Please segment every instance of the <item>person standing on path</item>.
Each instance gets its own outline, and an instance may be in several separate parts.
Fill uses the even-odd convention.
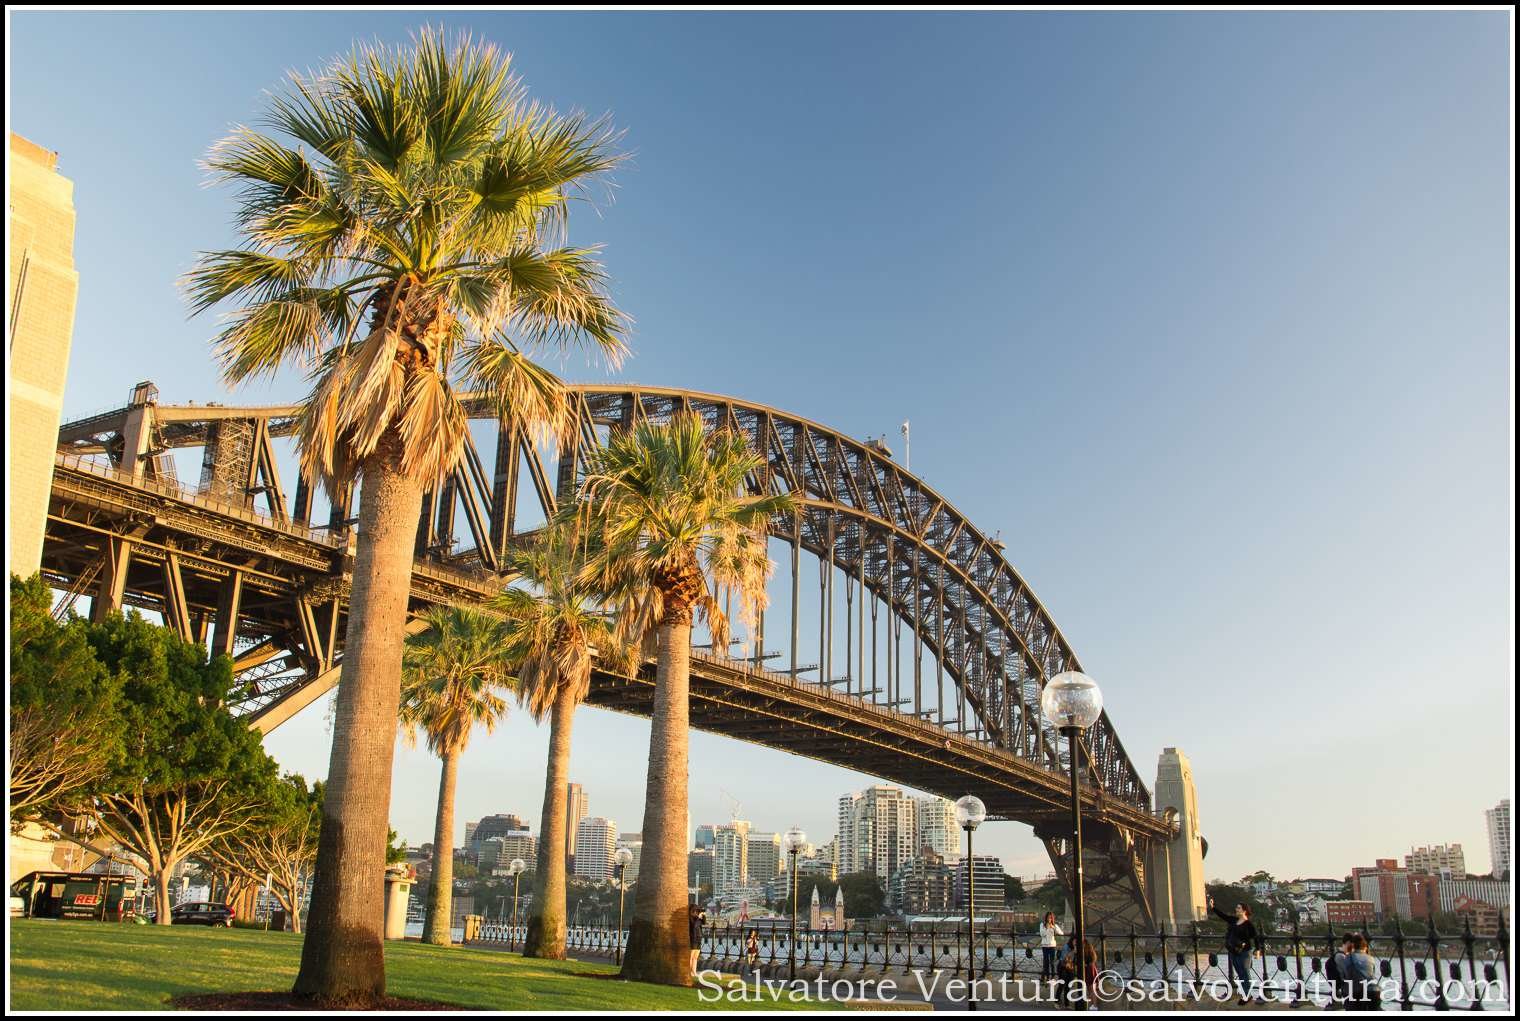
[[[1241,1005],[1249,1002],[1254,978],[1252,967],[1253,955],[1263,952],[1264,942],[1251,921],[1249,907],[1243,903],[1237,904],[1232,915],[1217,908],[1211,895],[1208,899],[1208,907],[1218,917],[1226,921],[1225,947],[1229,964],[1229,978],[1232,984],[1238,983]]]
[[[1056,919],[1054,912],[1047,912],[1039,928],[1040,945],[1042,950],[1042,980],[1054,980],[1056,976],[1057,953],[1060,939],[1064,934]]]

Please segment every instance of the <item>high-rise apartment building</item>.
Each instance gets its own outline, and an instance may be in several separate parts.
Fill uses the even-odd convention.
[[[915,855],[926,848],[941,857],[960,855],[961,831],[956,821],[954,802],[934,795],[917,799],[915,804],[917,832]]]
[[[1492,874],[1497,879],[1508,879],[1510,874],[1512,850],[1511,803],[1509,799],[1503,799],[1496,807],[1485,812],[1489,842]]]
[[[581,818],[577,826],[574,865],[574,874],[578,877],[595,881],[605,881],[613,878],[614,857],[617,845],[618,831],[616,823],[604,817],[588,817]]]
[[[735,820],[716,828],[713,850],[713,881],[714,895],[721,896],[730,891],[749,886],[749,838],[751,823],[741,820]]]
[[[1442,878],[1459,880],[1466,878],[1464,853],[1460,844],[1443,844],[1412,848],[1404,861],[1405,867],[1412,872],[1438,876]]]
[[[968,889],[975,894],[974,908],[977,912],[1001,910],[1005,907],[1004,873],[1000,858],[992,856],[975,855],[973,861],[963,857],[956,866],[956,894],[959,907],[966,907],[968,903]]]
[[[784,870],[785,866],[781,845],[781,837],[778,833],[751,832],[748,837],[747,858],[747,886],[763,886]]]
[[[576,852],[578,836],[578,830],[581,820],[587,816],[589,811],[589,800],[581,784],[571,782],[567,784],[567,802],[566,851],[567,863],[573,862]]]
[[[642,844],[641,833],[624,833],[617,839],[618,848],[626,848],[632,853],[632,859],[625,868],[623,875],[624,884],[631,885],[637,883],[642,854]]]
[[[841,797],[838,809],[838,831],[835,842],[836,864],[840,875],[859,872],[873,872],[885,885],[898,867],[917,853],[919,843],[917,802],[896,786],[876,785],[865,790]]]

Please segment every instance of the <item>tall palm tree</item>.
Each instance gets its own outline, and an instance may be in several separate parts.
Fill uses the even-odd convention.
[[[555,113],[529,101],[496,48],[426,30],[407,47],[365,47],[314,75],[295,75],[266,111],[270,135],[240,127],[211,150],[206,162],[213,176],[238,187],[240,248],[203,253],[183,282],[194,314],[226,302],[233,307],[216,341],[226,378],[235,383],[293,364],[309,368],[314,386],[302,406],[298,432],[303,473],[336,491],[359,480],[358,540],[316,878],[296,992],[326,1001],[363,1005],[383,994],[383,870],[402,644],[415,537],[424,489],[456,463],[467,431],[460,391],[480,391],[502,418],[541,437],[560,431],[566,406],[558,379],[530,360],[536,352],[582,344],[614,364],[623,355],[623,320],[606,294],[595,252],[563,245],[569,202],[618,163],[614,137],[604,123]]]
[[[513,557],[512,566],[533,589],[510,588],[496,600],[496,608],[507,617],[505,653],[516,668],[519,699],[537,721],[550,720],[550,733],[533,903],[524,949],[525,956],[563,960],[566,947],[566,914],[567,792],[573,715],[589,691],[593,656],[620,663],[613,625],[578,574],[582,545],[576,541],[574,510],[546,526],[535,544]]]
[[[693,616],[705,621],[716,649],[726,648],[729,626],[719,596],[737,595],[746,621],[765,603],[765,585],[772,568],[766,545],[766,520],[793,509],[787,494],[748,495],[748,480],[763,468],[763,459],[748,448],[742,436],[724,429],[707,434],[700,416],[681,414],[666,424],[644,423],[612,437],[593,457],[581,486],[583,515],[594,541],[584,575],[619,605],[618,629],[624,646],[637,647],[652,631],[657,637],[657,680],[652,717],[640,877],[622,974],[625,978],[690,986],[687,904],[689,656]]]
[[[477,611],[453,607],[434,607],[426,613],[427,629],[406,639],[399,718],[408,741],[415,744],[419,730],[442,763],[432,855],[432,869],[423,942],[446,946],[451,944],[454,818],[458,763],[477,725],[490,732],[509,707],[502,695],[515,684],[503,651],[503,622]]]

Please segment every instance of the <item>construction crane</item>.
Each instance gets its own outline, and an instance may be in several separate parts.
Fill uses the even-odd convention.
[[[720,787],[720,794],[729,801],[731,802],[732,806],[730,813],[731,821],[738,821],[742,813],[742,803],[733,795],[725,789]]]

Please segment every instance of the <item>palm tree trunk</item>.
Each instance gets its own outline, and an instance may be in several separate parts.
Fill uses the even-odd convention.
[[[405,621],[422,492],[421,483],[400,473],[400,440],[392,430],[364,466],[361,485],[359,527],[341,681],[338,691],[330,762],[308,928],[294,992],[332,1003],[369,1004],[384,994],[385,983],[383,948],[386,851],[392,767],[396,734]]]
[[[453,835],[454,827],[455,797],[459,752],[452,749],[443,755],[439,789],[432,857],[432,869],[423,942],[443,946],[451,946]]]
[[[643,847],[627,951],[621,973],[624,979],[690,986],[687,865],[689,680],[691,620],[689,610],[668,610],[659,630],[657,681],[652,715],[645,812],[642,831]]]
[[[524,948],[524,956],[551,959],[564,959],[566,950],[566,908],[567,792],[573,718],[577,705],[574,690],[566,685],[552,706],[544,799],[541,816],[541,830],[534,889],[534,914],[529,922]]]

